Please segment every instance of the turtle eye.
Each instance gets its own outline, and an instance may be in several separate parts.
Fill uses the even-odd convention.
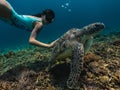
[[[97,27],[100,25],[96,24],[94,25]]]

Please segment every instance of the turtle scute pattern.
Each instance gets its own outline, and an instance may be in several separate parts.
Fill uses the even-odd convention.
[[[52,61],[51,64],[54,63],[54,60],[57,56],[58,55],[62,52],[67,49],[71,49],[72,53],[71,58],[70,68],[70,72],[67,82],[67,87],[72,89],[75,88],[73,89],[77,88],[78,79],[80,76],[80,74],[83,68],[83,63],[82,58],[84,54],[84,51],[83,44],[78,42],[77,40],[76,33],[77,33],[79,29],[74,28],[72,29],[67,32],[61,37],[59,39],[56,44],[56,47],[55,45],[52,55],[53,56],[49,59]]]
[[[85,54],[84,49],[84,42],[82,42],[81,38],[83,38],[84,39],[84,36],[92,36],[92,35],[97,33],[103,29],[105,28],[103,27],[105,27],[103,23],[95,23],[91,24],[82,28],[83,29],[73,28],[68,31],[63,35],[56,41],[56,44],[53,50],[52,55],[49,61],[50,61],[49,70],[50,68],[50,66],[56,61],[54,61],[56,58],[58,56],[67,49],[70,49],[72,52],[71,59],[70,68],[70,72],[67,82],[67,87],[73,89],[74,89],[78,88],[77,84],[82,70],[83,68],[83,63],[82,59],[84,54]],[[85,39],[86,40],[86,37]]]

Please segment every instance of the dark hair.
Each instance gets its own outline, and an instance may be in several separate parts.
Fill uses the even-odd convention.
[[[42,16],[45,15],[47,21],[49,22],[53,21],[52,20],[55,16],[54,12],[50,9],[47,9],[45,10],[41,13],[35,15],[33,16],[40,17]]]

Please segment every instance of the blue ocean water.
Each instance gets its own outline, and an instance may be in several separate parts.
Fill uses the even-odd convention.
[[[80,28],[88,24],[95,22],[103,22],[106,26],[105,31],[104,29],[103,33],[116,32],[116,31],[119,32],[120,30],[120,0],[28,0],[8,0],[8,1],[13,7],[18,14],[23,14],[23,15],[27,14],[32,15],[41,12],[45,9],[49,8],[54,10],[56,16],[54,22],[44,27],[40,34],[39,35],[38,40],[45,42],[50,42],[56,39],[60,36],[65,32],[71,28],[78,27],[76,28]],[[30,32],[25,31],[9,25],[2,21],[0,21],[0,51],[4,51],[4,49],[9,48],[16,48],[22,46],[30,44],[28,43]]]

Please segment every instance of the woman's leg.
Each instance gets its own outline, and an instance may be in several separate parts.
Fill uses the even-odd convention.
[[[12,10],[11,7],[6,0],[0,0],[0,17],[7,19],[10,19],[12,14]]]

